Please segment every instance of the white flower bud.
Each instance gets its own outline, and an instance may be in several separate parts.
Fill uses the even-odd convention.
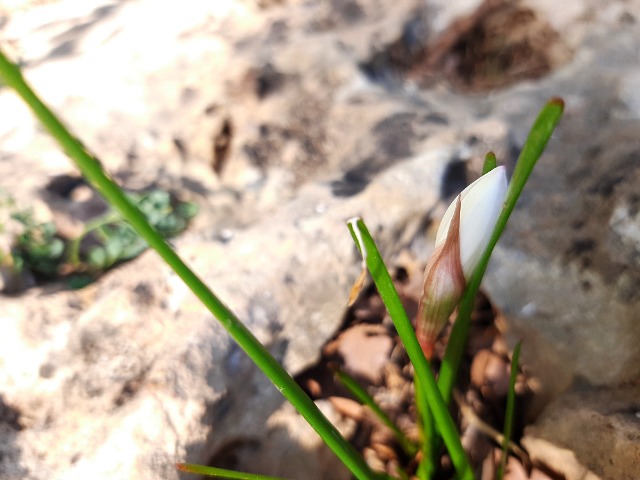
[[[482,176],[465,188],[461,194],[462,202],[460,216],[460,254],[462,267],[465,278],[468,281],[478,263],[494,229],[497,220],[502,209],[507,190],[506,170],[504,166],[499,166]],[[445,241],[455,210],[456,202],[454,200],[445,212],[436,236],[436,248]]]
[[[454,201],[446,211],[437,234],[435,250],[426,267],[422,295],[420,299],[416,323],[416,328],[418,339],[427,358],[432,358],[434,342],[462,297],[468,280],[473,273],[490,238],[502,208],[507,189],[506,171],[504,167],[497,167],[468,186]]]

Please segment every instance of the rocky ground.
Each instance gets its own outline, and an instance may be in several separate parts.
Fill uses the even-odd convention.
[[[199,205],[200,210],[187,231],[172,241],[178,251],[300,381],[341,429],[355,439],[374,464],[394,465],[386,437],[326,382],[326,362],[342,362],[403,418],[409,381],[404,360],[373,291],[366,291],[354,310],[344,305],[361,263],[343,221],[355,215],[363,216],[410,301],[412,284],[430,253],[434,226],[452,196],[478,174],[483,154],[490,149],[511,169],[535,115],[548,98],[561,95],[566,103],[565,116],[534,173],[494,257],[484,284],[483,328],[472,341],[463,401],[490,422],[511,346],[523,337],[523,392],[528,392],[521,443],[533,465],[531,477],[636,479],[640,470],[640,375],[639,324],[640,240],[640,135],[640,1],[601,2],[389,0],[227,0],[223,2],[16,0],[0,4],[0,44],[21,65],[28,80],[122,184],[132,191],[156,186]],[[107,272],[86,288],[70,291],[64,278],[0,296],[0,479],[176,479],[175,461],[221,464],[292,478],[329,479],[350,477],[177,278],[150,252]],[[0,86],[0,192],[20,207],[31,207],[40,221],[53,220],[61,232],[77,232],[100,202],[90,191],[52,188],[76,175],[71,165],[11,91]],[[4,252],[12,242],[8,202],[2,202]],[[480,466],[491,454],[490,442],[472,440]],[[476,422],[465,437],[478,439]]]

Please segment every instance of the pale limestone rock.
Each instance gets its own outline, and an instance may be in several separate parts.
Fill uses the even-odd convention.
[[[602,386],[639,379],[638,332],[637,136],[638,101],[636,97],[639,1],[612,2],[605,8],[593,0],[576,5],[526,2],[557,28],[575,55],[547,77],[482,96],[462,95],[441,84],[422,91],[393,72],[377,84],[361,66],[413,27],[424,27],[424,38],[433,38],[459,15],[469,13],[477,2],[437,2],[428,7],[411,1],[285,2],[125,2],[60,0],[37,8],[12,10],[0,30],[1,38],[24,63],[26,77],[118,177],[132,188],[155,183],[188,193],[203,209],[190,230],[174,242],[178,250],[293,374],[311,365],[340,324],[349,288],[359,268],[359,260],[343,221],[362,214],[388,260],[408,245],[426,258],[429,251],[423,228],[463,186],[465,161],[477,172],[480,157],[490,148],[511,165],[541,104],[555,94],[567,100],[566,116],[531,181],[497,252],[484,286],[509,320],[513,334],[526,333],[523,357],[555,393],[577,376]],[[262,473],[298,475],[282,470],[289,458],[304,458],[330,469],[305,478],[339,478],[332,455],[312,441],[299,441],[297,419],[281,416],[284,401],[172,273],[150,252],[77,293],[47,287],[0,299],[0,414],[0,474],[2,478],[70,480],[95,475],[105,479],[179,478],[172,465],[177,461],[206,462],[228,448],[249,459],[241,467],[252,468],[251,444],[259,443]],[[33,204],[50,176],[72,171],[67,161],[10,91],[0,90],[0,116],[0,186],[23,204]],[[583,456],[579,441],[566,435],[566,446]],[[282,464],[270,463],[276,438],[281,452]],[[612,432],[638,433],[629,421]],[[222,150],[225,129],[232,131],[229,151]],[[537,436],[554,439],[543,420]],[[587,388],[579,398],[588,404],[594,392]],[[222,165],[218,176],[211,168],[217,161]]]

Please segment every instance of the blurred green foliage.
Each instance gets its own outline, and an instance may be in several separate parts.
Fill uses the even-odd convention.
[[[109,212],[89,225],[83,237],[92,234],[99,243],[91,248],[83,260],[79,251],[70,251],[71,256],[87,264],[91,270],[104,270],[119,262],[134,258],[140,254],[147,248],[147,244],[129,225],[111,212]],[[139,208],[153,227],[165,238],[177,235],[186,228],[190,219],[194,217],[197,212],[197,205],[187,202],[172,202],[171,195],[164,190],[156,189],[144,194],[128,194],[129,199]],[[73,247],[80,249],[80,242],[73,242]]]
[[[51,222],[38,223],[34,220],[32,212],[28,211],[11,213],[11,218],[19,223],[23,230],[15,239],[15,243],[11,250],[14,269],[19,272],[25,269],[44,276],[55,276],[60,264],[64,259],[65,245],[63,240],[57,236],[56,226]]]
[[[84,232],[77,238],[65,239],[60,236],[53,222],[40,223],[34,219],[33,213],[29,210],[11,212],[10,218],[19,224],[18,232],[13,240],[10,252],[0,252],[4,265],[9,264],[13,273],[17,275],[27,272],[38,278],[47,280],[65,277],[73,288],[79,288],[91,282],[101,273],[121,262],[135,258],[147,248],[146,242],[123,220],[112,210],[86,224]],[[197,204],[175,200],[169,192],[158,188],[144,193],[129,193],[128,197],[143,213],[151,225],[164,237],[173,237],[185,230],[189,222],[198,212]],[[13,204],[9,203],[2,206],[6,208]]]

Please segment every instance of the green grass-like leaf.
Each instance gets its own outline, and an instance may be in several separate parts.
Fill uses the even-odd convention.
[[[495,154],[492,152],[488,152],[485,156],[484,162],[483,164],[482,175],[484,175],[497,167],[497,160]]]
[[[421,448],[422,458],[417,468],[416,475],[419,480],[430,480],[435,474],[437,469],[439,458],[437,458],[441,452],[441,445],[440,438],[436,431],[435,421],[429,407],[428,403],[424,397],[424,390],[419,383],[419,379],[414,378],[414,385],[415,405],[418,416],[417,421],[421,436]]]
[[[87,151],[79,140],[75,138],[26,83],[18,67],[12,64],[0,50],[0,80],[17,92],[31,109],[34,114],[72,160],[85,178],[107,201],[163,259],[185,283],[202,303],[214,316],[243,350],[318,433],[326,444],[340,459],[358,479],[365,480],[387,478],[386,475],[374,473],[362,457],[329,421],[302,389],[280,364],[235,315],[184,262],[159,233],[152,227],[143,214],[112,179],[104,172],[99,161]]]
[[[353,395],[362,403],[371,409],[376,416],[393,432],[396,439],[407,455],[412,456],[416,453],[418,448],[416,444],[412,442],[381,408],[362,386],[353,377],[342,371],[337,371],[335,374],[336,379]]]
[[[281,477],[277,477],[257,474],[233,471],[219,468],[185,463],[176,464],[176,468],[181,471],[209,476],[217,478],[229,479],[252,480],[286,480]]]
[[[516,344],[513,352],[511,364],[510,379],[506,405],[504,429],[503,430],[503,442],[501,459],[497,474],[498,480],[502,480],[508,459],[508,452],[512,429],[515,407],[515,385],[517,376],[520,351],[522,342],[521,341]]]

